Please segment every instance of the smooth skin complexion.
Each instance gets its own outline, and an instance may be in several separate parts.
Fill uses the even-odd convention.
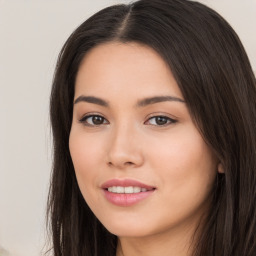
[[[118,236],[117,256],[160,256],[189,256],[194,232],[203,216],[207,212],[209,200],[217,172],[221,170],[218,160],[204,141],[191,117],[180,90],[169,68],[160,56],[152,49],[146,46],[135,43],[110,42],[97,46],[87,53],[81,64],[76,78],[74,104],[73,119],[69,143],[70,151],[80,189],[85,200],[100,222],[112,233]],[[137,192],[126,188],[128,193],[135,192],[131,194],[125,194],[122,187],[143,187],[147,187],[146,191]]]

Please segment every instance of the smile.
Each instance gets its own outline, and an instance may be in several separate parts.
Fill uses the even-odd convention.
[[[142,183],[135,180],[127,179],[119,180],[121,179],[113,179],[104,183],[101,187],[103,189],[104,195],[108,202],[115,205],[119,206],[126,207],[134,205],[147,198],[151,196],[156,189],[156,188],[150,185],[147,185]]]
[[[117,193],[121,194],[122,193],[128,194],[144,192],[149,191],[145,188],[129,186],[127,187],[116,186],[112,186],[112,187],[107,188],[108,191],[113,193]]]

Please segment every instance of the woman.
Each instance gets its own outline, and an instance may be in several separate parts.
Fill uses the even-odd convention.
[[[244,50],[235,32],[216,12],[199,3],[181,0],[141,0],[131,4],[113,6],[98,12],[77,28],[64,45],[58,60],[51,96],[51,117],[54,145],[54,160],[48,212],[51,223],[54,256],[73,255],[106,255],[129,256],[133,255],[226,256],[256,256],[255,234],[256,230],[256,132],[256,95],[255,78]]]

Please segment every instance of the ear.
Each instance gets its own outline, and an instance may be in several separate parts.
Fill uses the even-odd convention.
[[[225,173],[224,170],[223,166],[220,162],[217,167],[218,174],[219,173],[224,174]]]

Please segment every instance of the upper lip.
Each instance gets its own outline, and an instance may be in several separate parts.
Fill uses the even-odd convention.
[[[147,188],[145,189],[150,190],[155,189],[155,187],[150,185],[148,185],[138,181],[130,179],[112,179],[103,183],[101,186],[102,189],[106,189],[110,187],[116,186],[127,187],[131,186],[134,187]]]

